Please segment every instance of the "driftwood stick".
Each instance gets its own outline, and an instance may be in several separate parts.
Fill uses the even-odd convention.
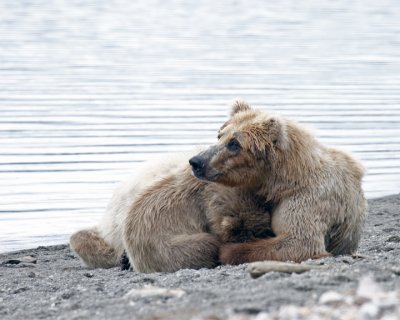
[[[261,276],[266,273],[273,272],[298,273],[302,273],[311,270],[325,270],[329,268],[328,266],[314,265],[303,264],[283,262],[271,261],[262,261],[260,262],[249,263],[247,270],[250,274],[252,278],[257,278]]]

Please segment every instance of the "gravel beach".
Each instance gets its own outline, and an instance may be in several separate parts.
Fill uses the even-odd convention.
[[[0,319],[237,319],[307,319],[311,318],[338,319],[400,319],[400,194],[369,201],[369,213],[363,238],[357,255],[333,257],[305,262],[309,264],[328,267],[321,269],[315,269],[299,274],[293,273],[271,272],[256,278],[249,276],[248,265],[232,266],[220,266],[214,269],[184,270],[169,274],[164,273],[142,274],[130,271],[122,271],[118,268],[90,270],[83,268],[66,244],[0,254]]]

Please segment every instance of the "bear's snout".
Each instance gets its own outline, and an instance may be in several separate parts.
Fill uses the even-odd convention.
[[[193,172],[196,177],[200,178],[204,177],[205,171],[205,163],[203,159],[199,156],[193,156],[189,161],[190,166],[191,164],[192,170]]]

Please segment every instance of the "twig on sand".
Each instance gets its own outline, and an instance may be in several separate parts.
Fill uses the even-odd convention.
[[[310,270],[325,270],[329,268],[328,266],[313,265],[292,263],[287,262],[267,261],[262,261],[260,262],[256,262],[249,264],[247,269],[250,274],[252,278],[257,278],[261,276],[266,273],[272,272],[297,273],[302,273],[306,272]]]

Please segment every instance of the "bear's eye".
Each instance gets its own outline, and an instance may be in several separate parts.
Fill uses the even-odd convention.
[[[234,138],[232,139],[231,139],[227,145],[227,149],[232,152],[238,152],[236,151],[240,150],[241,146],[239,142]]]

